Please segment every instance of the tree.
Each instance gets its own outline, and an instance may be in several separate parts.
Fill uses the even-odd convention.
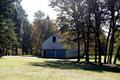
[[[16,56],[18,53],[18,48],[22,49],[22,54],[26,53],[27,55],[26,51],[27,53],[30,46],[30,27],[29,22],[27,16],[27,14],[26,14],[24,9],[22,8],[21,4],[21,0],[19,0],[15,3],[14,4],[14,5],[12,17],[11,17],[15,25],[15,31],[17,35],[17,41],[20,43],[18,44],[13,45],[13,48],[17,48],[16,49],[15,53],[16,51]]]
[[[104,62],[106,63],[106,57],[108,53],[108,62],[107,60],[108,63],[112,63],[113,54],[115,49],[114,50],[115,42],[116,28],[117,24],[118,26],[119,20],[119,14],[120,16],[119,11],[119,2],[120,4],[119,0],[110,0],[106,1],[107,3],[107,12],[106,10],[107,14],[107,21],[109,24],[109,30],[106,43],[105,57]]]
[[[0,2],[0,8],[1,6],[0,13],[0,50],[2,50],[2,52],[7,52],[7,49],[12,50],[13,53],[12,54],[14,53],[14,48],[16,48],[16,56],[17,54],[18,48],[22,48],[23,42],[23,40],[25,44],[25,37],[30,34],[26,33],[29,32],[26,30],[29,30],[29,23],[27,17],[27,16],[20,3],[21,3],[21,0],[3,0],[1,1]],[[28,37],[27,39],[29,40]]]
[[[44,13],[41,11],[37,11],[39,12],[36,12],[34,16],[35,18],[31,28],[32,32],[31,30],[32,34],[31,35],[32,44],[31,44],[33,49],[39,50],[38,49],[40,50],[40,54],[41,52],[42,44],[44,40],[45,40],[54,33],[53,25],[54,25],[52,21],[50,19],[48,15],[47,18],[44,18]],[[36,55],[38,56],[41,54]]]
[[[1,1],[0,2],[0,8],[1,6],[0,11],[0,53],[3,49],[7,48],[11,48],[12,45],[17,43],[16,35],[14,29],[15,29],[14,24],[14,23],[11,18],[12,12],[14,5],[12,4],[18,0],[15,1],[11,0],[3,0]]]
[[[71,0],[53,0],[55,1],[51,0],[51,4],[50,5],[51,7],[57,9],[55,10],[59,11],[59,15],[58,22],[60,23],[60,27],[66,27],[67,26],[69,31],[70,29],[73,33],[73,30],[76,34],[75,33],[75,38],[77,38],[77,43],[78,49],[77,47],[78,51],[78,58],[77,62],[81,61],[80,60],[80,34],[81,36],[80,32],[81,28],[80,28],[82,24],[80,23],[82,23],[81,20],[81,16],[80,16],[82,12],[82,8],[81,10],[82,6],[82,4],[81,4],[83,0],[73,0],[75,1]]]
[[[105,1],[103,0],[104,1],[98,0],[85,0],[87,1],[83,0],[52,0],[49,2],[51,2],[50,6],[55,9],[55,10],[59,12],[58,15],[59,16],[58,19],[58,23],[61,28],[66,30],[66,32],[68,31],[72,33],[74,33],[74,39],[75,37],[77,41],[78,51],[78,63],[80,59],[80,44],[83,44],[82,42],[80,43],[80,41],[82,41],[84,42],[84,52],[86,56],[86,58],[85,58],[87,63],[89,63],[90,49],[92,49],[92,46],[94,42],[96,47],[95,50],[95,58],[97,63],[97,53],[99,57],[99,63],[101,63],[101,56],[102,52],[101,49],[102,47],[100,38],[101,34],[99,33],[102,33],[102,20],[101,18],[103,14],[101,13],[104,11]],[[95,42],[91,41],[95,38]]]
[[[114,61],[114,64],[116,64],[116,62],[120,55],[120,46],[119,46],[116,53]]]

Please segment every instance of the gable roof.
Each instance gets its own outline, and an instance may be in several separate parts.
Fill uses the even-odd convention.
[[[51,36],[42,43],[42,49],[64,49],[64,45],[61,44],[60,37],[57,35],[55,34]],[[52,39],[54,37],[56,37],[56,42],[53,42]]]

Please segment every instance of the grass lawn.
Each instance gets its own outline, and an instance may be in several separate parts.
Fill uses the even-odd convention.
[[[65,60],[49,59],[45,59],[33,57],[18,57],[20,56],[12,57],[14,56],[8,57],[7,56],[0,59],[0,80],[120,80],[120,68],[118,67],[115,68],[114,66],[109,67],[107,66],[101,67],[96,65],[84,64],[79,64]],[[95,66],[93,68],[93,65]]]

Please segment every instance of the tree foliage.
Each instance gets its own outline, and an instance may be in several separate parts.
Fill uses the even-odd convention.
[[[31,45],[33,49],[37,51],[38,50],[42,51],[41,50],[42,44],[46,39],[52,35],[54,35],[52,34],[56,31],[55,27],[56,27],[53,21],[51,20],[50,19],[48,15],[47,18],[44,18],[44,14],[45,15],[42,11],[39,11],[35,13],[34,17],[34,21],[32,25],[31,26]]]
[[[77,43],[78,55],[78,62],[79,62],[80,57],[79,53],[84,50],[85,58],[86,58],[86,62],[89,63],[89,59],[91,52],[91,50],[93,50],[95,57],[95,62],[99,62],[101,65],[102,61],[102,55],[106,56],[105,57],[104,63],[106,63],[106,60],[108,60],[108,63],[112,63],[113,51],[117,49],[115,47],[114,49],[115,43],[116,29],[118,32],[118,27],[115,26],[120,26],[119,21],[120,14],[119,13],[120,5],[120,1],[118,0],[50,0],[50,6],[55,9],[58,13],[58,23],[61,28],[60,30],[63,32],[70,32],[75,35],[74,36],[74,38],[75,39],[68,39],[69,41],[72,40],[72,41],[77,40],[73,43]],[[108,34],[107,36],[105,32],[108,30],[109,30]],[[71,38],[72,38],[73,35],[69,35],[66,37],[71,36]],[[81,47],[85,46],[84,47],[84,48]],[[82,41],[84,42],[79,42]],[[83,50],[80,49],[82,48]],[[106,28],[108,29],[105,29]]]
[[[22,35],[28,35],[27,33],[30,31],[27,31],[29,26],[29,22],[28,21],[27,16],[20,3],[21,3],[21,0],[1,0],[0,3],[0,8],[1,6],[0,13],[0,48],[4,53],[5,51],[4,52],[5,47],[7,51],[7,49],[11,49],[12,47],[12,49],[16,47],[16,52],[17,54],[17,49],[22,47],[20,47],[21,45],[19,44],[23,44],[24,39],[25,41],[25,36]]]

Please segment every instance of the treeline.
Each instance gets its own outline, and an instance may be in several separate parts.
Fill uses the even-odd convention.
[[[19,49],[23,49],[22,50],[23,53],[27,51],[27,48],[29,48],[29,40],[30,34],[29,36],[30,31],[29,22],[27,18],[27,16],[25,12],[20,3],[21,3],[21,0],[1,0],[0,3],[0,56],[11,54],[12,54],[17,55],[19,50]],[[26,44],[24,46],[24,43],[28,43]],[[11,50],[11,53],[10,52]]]
[[[65,41],[70,43],[68,44],[77,44],[78,54],[78,62],[80,62],[81,54],[79,53],[83,53],[86,63],[89,63],[90,61],[90,55],[93,54],[95,59],[95,63],[101,63],[99,64],[106,63],[112,63],[116,64],[116,59],[117,61],[120,57],[120,28],[120,0],[50,0],[50,6],[55,9],[58,13],[58,20],[57,18],[58,23],[61,28],[61,33],[66,36],[63,38],[67,40]],[[67,34],[69,35],[66,35]]]
[[[26,17],[28,17],[25,11],[22,7],[21,4],[21,0],[1,0],[0,3],[0,56],[11,55],[29,55],[40,56],[41,51],[41,47],[42,43],[45,39],[51,35],[56,31],[55,27],[55,23],[51,20],[50,19],[49,17],[45,18],[45,14],[41,11],[36,12],[34,16],[34,20],[33,23],[29,23],[28,18]]]
[[[120,1],[118,0],[50,0],[50,6],[56,10],[57,12],[58,10],[58,15],[57,24],[59,25],[61,33],[62,33],[64,41],[66,41],[65,43],[73,45],[75,49],[77,49],[78,55],[78,62],[80,62],[81,56],[85,58],[86,63],[90,63],[90,55],[94,55],[95,64],[96,63],[112,63],[116,64],[116,61],[120,59],[120,7]],[[39,11],[35,13],[34,19],[33,23],[30,24],[28,20],[27,15],[21,5],[21,0],[1,0],[0,3],[0,56],[9,55],[25,55],[29,54],[37,56],[40,56],[41,50],[42,42],[50,36],[58,31],[56,27],[56,23],[48,18],[50,17],[44,18],[45,14],[43,12]],[[77,48],[76,47],[77,44]]]

